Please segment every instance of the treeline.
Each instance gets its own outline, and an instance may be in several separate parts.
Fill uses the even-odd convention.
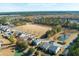
[[[48,30],[46,33],[47,37],[50,37],[61,31],[62,29],[61,25],[56,25],[58,26],[55,26],[51,29],[53,30]]]
[[[28,22],[24,19],[15,19],[13,20],[9,23],[16,25],[17,26],[24,25]]]
[[[41,37],[39,38],[49,38],[59,32],[61,32],[62,28],[62,26],[60,25],[55,25],[57,26],[53,26],[51,30],[49,30]]]
[[[79,30],[79,23],[78,23],[73,22],[72,24],[70,20],[67,20],[62,26],[66,28]]]
[[[8,24],[12,24],[16,26],[25,25],[27,22],[28,21],[24,18],[18,18],[12,17],[12,18],[8,16],[6,17],[0,17],[0,24],[4,24],[2,25]]]
[[[61,26],[73,29],[78,29],[79,31],[79,24],[75,23],[71,23],[71,20],[67,19],[62,19],[59,17],[54,18],[52,17],[45,17],[41,16],[32,18],[31,19],[27,17],[29,16],[25,17],[19,17],[21,18],[17,17],[11,17],[7,16],[5,17],[0,17],[0,24],[13,24],[17,26],[22,25],[24,25],[28,22],[39,24],[48,25],[54,26],[58,25],[62,25]]]
[[[15,18],[8,17],[4,17],[0,18],[0,24],[4,24],[8,23],[16,25],[23,25],[27,23],[28,22],[30,22],[38,24],[50,25],[54,25],[63,24],[64,20],[60,19],[59,17],[55,18],[51,17],[37,17],[30,19],[31,18],[27,18],[28,16],[26,18],[22,18],[24,17],[20,18],[16,17],[18,18],[13,17]]]
[[[48,17],[42,17],[40,18],[32,20],[34,21],[34,23],[40,24],[51,25],[55,25],[62,24],[63,23],[62,18],[61,20],[58,16],[58,18]]]

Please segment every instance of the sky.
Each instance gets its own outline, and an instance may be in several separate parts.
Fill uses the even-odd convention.
[[[14,12],[19,11],[17,12],[24,11],[79,11],[79,3],[0,3],[0,12]]]

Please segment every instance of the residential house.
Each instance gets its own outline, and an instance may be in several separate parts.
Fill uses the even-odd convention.
[[[25,33],[21,33],[19,36],[19,39],[27,40],[28,39],[28,35],[27,37]]]
[[[35,39],[37,40],[33,40],[32,43],[34,45],[38,45],[43,41],[39,39]]]
[[[12,30],[9,28],[8,28],[4,31],[9,32]]]
[[[47,42],[43,44],[38,47],[44,51],[47,51],[48,47],[49,49],[50,44],[51,43]]]
[[[50,54],[54,53],[52,54],[57,54],[61,49],[62,45],[59,44],[55,42],[52,43],[54,44],[50,43],[51,44],[49,48],[48,47],[48,51]]]
[[[13,35],[13,32],[5,32],[3,35],[3,37],[7,38],[12,35]]]
[[[61,47],[52,45],[48,48],[48,50],[50,54],[56,54],[60,51]]]
[[[17,31],[15,31],[15,37],[19,37],[22,33],[23,32]]]
[[[0,28],[0,30],[4,32],[9,31],[11,31],[10,27],[8,26],[1,25]]]
[[[32,40],[36,37],[35,36],[24,32],[18,31],[15,32],[15,37],[18,37],[19,39],[28,40]]]
[[[54,53],[55,54],[59,52],[61,48],[61,45],[58,44],[54,42],[50,41],[51,42],[47,42],[39,46],[39,48],[40,48],[44,51],[49,51],[47,52],[51,54]]]

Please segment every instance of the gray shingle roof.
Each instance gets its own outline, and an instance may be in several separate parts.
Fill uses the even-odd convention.
[[[53,45],[49,47],[49,51],[50,49],[53,53],[54,52],[57,50],[58,46],[53,46]]]
[[[41,49],[46,50],[51,46],[49,45],[53,45],[53,43],[47,42],[40,46],[40,48],[43,48]]]
[[[41,43],[42,40],[36,39],[38,40],[34,40],[33,43],[37,45]]]

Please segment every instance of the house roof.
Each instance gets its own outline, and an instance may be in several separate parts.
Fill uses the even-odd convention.
[[[38,39],[33,41],[36,45],[37,44],[41,43],[41,41],[43,41]]]
[[[37,39],[38,40],[34,40],[34,42],[39,43],[37,42],[41,42],[41,40]]]
[[[53,52],[55,52],[57,50],[58,46],[50,46],[48,49]]]
[[[46,49],[51,45],[47,42],[45,43],[39,47],[43,48],[41,49]]]
[[[19,36],[21,37],[25,37],[26,35],[24,33]]]
[[[11,35],[13,35],[13,33],[11,32],[6,32],[5,31],[4,36],[8,36],[7,37]]]
[[[57,53],[61,47],[61,46],[56,43],[52,45],[49,45],[51,46],[47,49],[52,52]],[[56,44],[56,45],[55,46],[55,44]]]
[[[53,42],[53,45],[56,46],[62,47],[62,45],[57,43]]]
[[[45,43],[39,47],[45,50],[49,50],[53,52],[56,52],[59,47],[62,47],[60,45],[54,42],[47,42]]]
[[[45,42],[44,44],[39,47],[43,49],[47,49],[51,46],[49,45],[53,45],[53,42]]]

